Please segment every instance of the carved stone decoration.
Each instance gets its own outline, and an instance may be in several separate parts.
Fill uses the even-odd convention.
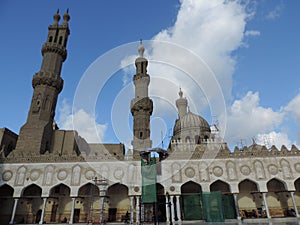
[[[77,166],[74,166],[72,170],[71,185],[78,185],[80,184],[81,176],[81,167],[79,165],[75,165]]]
[[[205,182],[205,181],[209,181],[210,179],[209,175],[208,164],[204,162],[200,162],[202,163],[199,163],[198,168],[199,169],[200,181]]]
[[[175,187],[174,186],[170,186],[169,190],[172,192],[176,191],[175,190]]]
[[[119,168],[115,169],[114,173],[114,177],[119,180],[123,178],[124,174],[124,170],[123,172],[122,168]]]
[[[137,172],[136,165],[134,164],[130,164],[128,167],[128,174],[127,172],[128,176],[127,179],[129,184],[132,185],[136,185],[137,183]]]
[[[190,178],[193,178],[195,176],[195,172],[194,168],[190,167],[189,167],[185,169],[185,175]]]
[[[35,181],[40,177],[41,171],[37,169],[34,169],[30,171],[30,179],[33,181]]]
[[[32,112],[34,113],[38,113],[41,107],[42,103],[42,94],[40,93],[35,93],[32,99]]]
[[[85,173],[85,177],[87,180],[91,180],[95,177],[95,173],[96,174],[94,170],[90,169],[88,169]]]
[[[271,164],[268,166],[268,170],[271,175],[276,175],[278,172],[278,168],[275,164]]]
[[[293,177],[289,162],[285,159],[282,159],[280,162],[281,167],[282,169],[283,177],[286,179],[292,179]]]
[[[140,188],[137,186],[135,186],[134,189],[135,192],[139,192]]]
[[[61,181],[66,179],[68,175],[68,172],[64,169],[62,169],[58,171],[57,175],[57,179]]]
[[[8,181],[12,178],[13,174],[13,172],[9,170],[7,170],[3,172],[2,175],[2,180],[4,181]]]
[[[213,174],[218,177],[222,176],[223,174],[223,169],[219,166],[215,166],[213,169]]]
[[[258,160],[257,160],[253,163],[254,165],[256,176],[257,179],[265,179],[266,177],[264,168],[262,162]]]
[[[23,186],[24,184],[26,174],[27,168],[25,166],[21,166],[17,171],[16,179],[15,182],[15,186]]]
[[[251,170],[249,166],[245,165],[244,165],[242,166],[241,166],[240,170],[243,175],[248,176],[251,172]]]
[[[230,161],[229,160],[226,164],[227,175],[229,180],[236,180],[237,178],[236,166],[234,162]]]
[[[44,171],[44,175],[43,184],[46,185],[51,185],[53,180],[54,171],[54,167],[52,165],[48,165],[45,169]]]
[[[172,169],[172,174],[173,174],[172,178],[172,182],[177,183],[178,183],[182,182],[181,167],[179,163],[173,163],[171,167]]]
[[[295,170],[299,173],[300,173],[300,163],[296,163],[294,166]]]

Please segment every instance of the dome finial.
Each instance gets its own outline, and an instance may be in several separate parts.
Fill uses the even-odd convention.
[[[142,39],[140,39],[140,45],[138,49],[139,57],[143,58],[144,51],[145,49],[142,43]]]

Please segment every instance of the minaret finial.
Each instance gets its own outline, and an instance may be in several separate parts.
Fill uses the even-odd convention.
[[[59,10],[58,8],[57,11],[54,15],[53,17],[54,21],[53,24],[56,25],[57,25],[60,19]]]
[[[140,45],[138,49],[139,57],[143,58],[145,48],[144,47],[142,43],[142,39],[140,39]]]
[[[66,11],[66,12],[63,16],[64,21],[63,24],[67,24],[70,19],[70,15],[68,14],[69,10],[69,7]]]
[[[181,86],[179,89],[179,95],[181,99],[183,97],[183,93],[181,89]]]

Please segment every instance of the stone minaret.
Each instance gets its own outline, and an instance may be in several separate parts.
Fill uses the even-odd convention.
[[[178,110],[178,115],[180,120],[185,114],[186,116],[187,110],[187,104],[188,106],[187,99],[185,98],[183,98],[183,93],[180,87],[179,94],[179,99],[176,100],[176,106]]]
[[[60,16],[58,10],[54,17],[54,23],[48,27],[48,37],[41,51],[43,58],[40,71],[33,76],[32,83],[34,90],[27,120],[25,124],[21,127],[16,148],[14,152],[17,153],[21,153],[25,154],[29,152],[36,154],[44,154],[45,152],[50,150],[54,128],[54,118],[58,95],[61,91],[63,87],[63,80],[60,75],[63,63],[67,56],[67,52],[66,48],[68,37],[70,33],[68,22],[70,18],[68,11],[63,15],[63,22],[59,25]]]
[[[134,152],[134,158],[137,158],[139,152],[152,147],[152,142],[150,139],[150,117],[152,114],[153,108],[153,104],[152,100],[148,97],[148,88],[150,81],[150,77],[147,73],[147,69],[148,61],[143,56],[145,50],[143,46],[141,41],[138,49],[139,55],[135,62],[136,69],[136,73],[133,78],[133,80],[135,87],[135,98],[131,100],[131,111],[133,118],[133,137],[132,144]]]

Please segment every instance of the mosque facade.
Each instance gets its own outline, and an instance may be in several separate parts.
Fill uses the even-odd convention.
[[[300,151],[294,144],[289,150],[284,146],[278,150],[274,145],[270,148],[254,143],[252,145],[230,151],[225,141],[216,134],[206,120],[188,109],[188,102],[181,89],[175,103],[178,111],[178,117],[175,122],[172,138],[166,150],[159,150],[163,157],[156,157],[155,174],[156,203],[143,202],[143,179],[141,157],[152,147],[150,121],[154,103],[148,95],[148,88],[151,76],[147,72],[148,61],[144,56],[144,48],[141,42],[138,51],[139,55],[135,61],[136,73],[133,77],[135,95],[130,103],[130,108],[133,118],[133,149],[126,151],[123,144],[89,144],[73,130],[59,130],[54,121],[57,98],[63,87],[63,79],[61,75],[62,66],[67,56],[67,43],[70,32],[69,25],[70,15],[66,12],[61,23],[59,13],[54,14],[54,22],[48,28],[48,36],[42,48],[43,59],[40,71],[34,74],[32,81],[33,95],[27,119],[18,135],[6,128],[0,129],[0,214],[0,224],[29,223],[62,223],[117,222],[128,220],[132,225],[155,220],[178,224],[193,220],[213,222],[247,219],[299,218],[300,205]]]

